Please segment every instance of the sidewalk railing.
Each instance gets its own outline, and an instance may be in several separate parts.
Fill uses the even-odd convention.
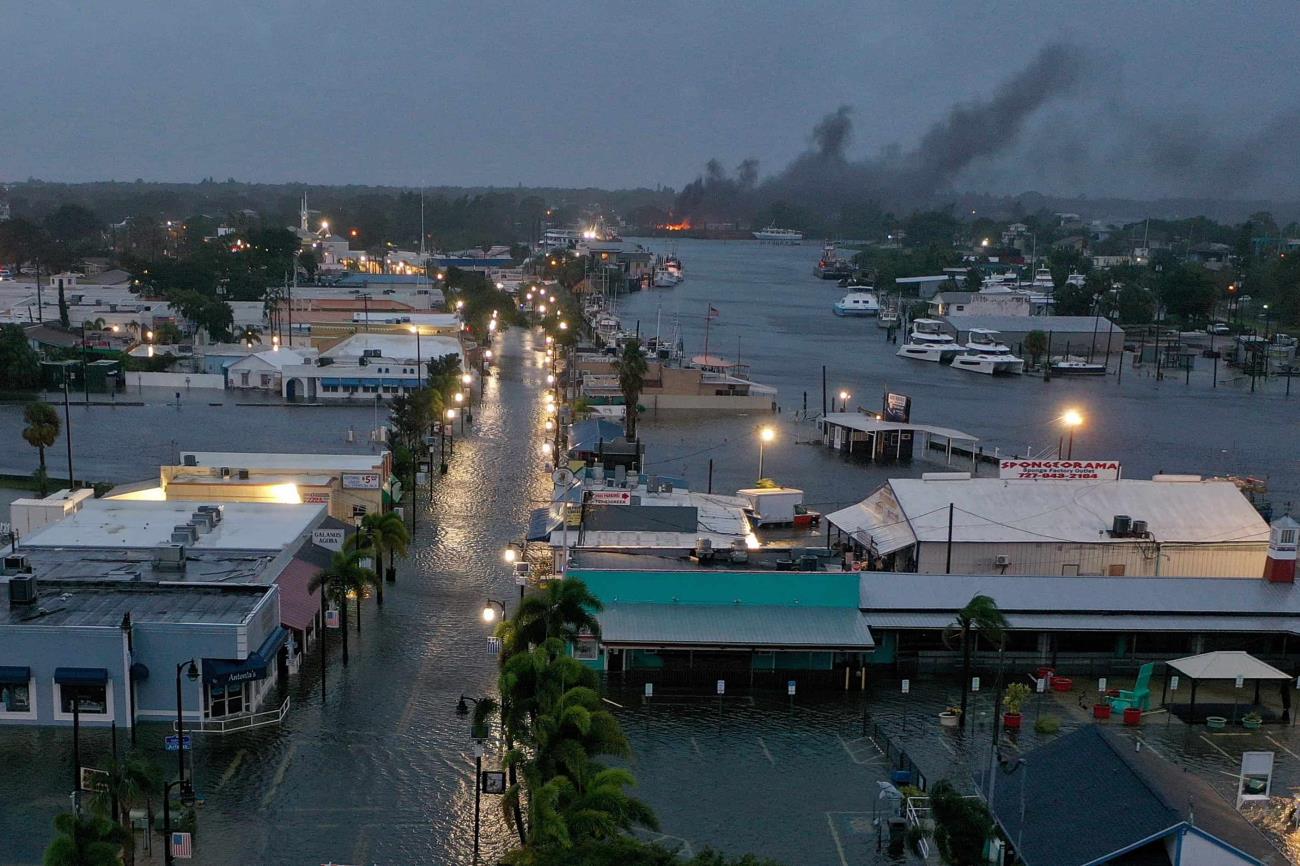
[[[186,733],[213,733],[222,734],[282,723],[290,707],[290,698],[286,697],[283,703],[277,708],[257,713],[214,719],[203,719],[196,724],[187,722]],[[172,722],[172,730],[177,730],[176,722]]]
[[[907,797],[905,807],[905,817],[909,826],[918,826],[927,831],[920,835],[917,847],[922,859],[928,859],[930,854],[929,835],[931,816],[930,798],[926,796]]]

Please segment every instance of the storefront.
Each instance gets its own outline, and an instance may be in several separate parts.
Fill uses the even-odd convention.
[[[239,715],[255,710],[262,696],[287,672],[288,663],[286,643],[290,633],[282,626],[277,626],[257,650],[242,661],[203,658],[202,665],[204,687],[203,694],[204,718],[221,718]]]

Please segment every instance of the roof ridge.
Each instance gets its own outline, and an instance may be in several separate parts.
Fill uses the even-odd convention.
[[[1145,788],[1163,805],[1171,812],[1171,818],[1175,821],[1187,821],[1181,806],[1172,802],[1162,789],[1158,787],[1153,778],[1140,763],[1132,757],[1140,751],[1141,745],[1130,753],[1129,749],[1122,747],[1121,738],[1118,734],[1103,730],[1095,723],[1089,726],[1094,729],[1097,735],[1123,763],[1141,784]],[[1183,772],[1187,772],[1185,768],[1177,767]],[[1179,766],[1170,762],[1170,766],[1175,767]]]

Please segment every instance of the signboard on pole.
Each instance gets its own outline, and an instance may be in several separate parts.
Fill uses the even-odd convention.
[[[1179,685],[1180,679],[1178,675],[1171,675],[1170,680],[1170,691],[1177,691]]]
[[[1244,685],[1244,676],[1238,675],[1235,679],[1235,688],[1241,689]]]
[[[647,699],[653,697],[654,687],[653,683],[647,681],[644,685],[644,695]]]
[[[1099,695],[1104,695],[1107,690],[1107,678],[1103,677],[1098,679],[1098,689]]]
[[[1245,802],[1269,800],[1271,795],[1271,781],[1274,765],[1275,753],[1263,751],[1244,751],[1242,755],[1238,781],[1237,804],[1238,810]]]
[[[338,609],[330,608],[325,611],[325,627],[331,629],[340,629],[340,613]]]
[[[720,696],[725,694],[725,690],[726,684],[725,680],[720,679],[716,681],[716,693]]]
[[[607,505],[630,505],[631,501],[631,492],[624,490],[613,490],[611,491],[595,491],[590,494],[590,504]]]
[[[911,398],[905,395],[887,392],[884,396],[884,421],[907,424],[910,420],[910,412]]]
[[[1004,459],[999,462],[999,478],[1010,480],[1116,480],[1120,477],[1121,465],[1118,461],[1104,460],[1097,461],[1067,460],[1026,460]]]
[[[480,776],[480,790],[485,794],[503,795],[506,789],[506,774],[504,771],[492,770],[483,770]]]
[[[105,770],[89,767],[80,767],[80,790],[85,791],[106,791],[109,773]]]
[[[341,481],[343,489],[380,489],[381,485],[381,476],[377,473],[343,473],[341,477]]]
[[[1042,677],[1036,679],[1036,692],[1041,694],[1045,692],[1047,682],[1046,678],[1040,678]]]
[[[333,551],[341,551],[346,537],[346,528],[317,528],[312,531],[312,540],[315,545]]]
[[[905,695],[910,693],[910,679],[903,679],[901,682],[901,692]]]
[[[997,478],[1026,481],[1114,481],[1119,479],[1119,460],[1000,460],[997,465]]]
[[[790,696],[794,696],[796,693],[796,680],[789,680],[787,683],[787,694]]]
[[[174,752],[181,750],[182,742],[177,735],[169,735],[165,737],[165,751]],[[192,737],[186,734],[183,739],[183,747],[185,751],[192,751]]]
[[[980,677],[977,676],[972,678],[971,682],[971,686],[970,690],[973,692],[977,692],[980,691]]]

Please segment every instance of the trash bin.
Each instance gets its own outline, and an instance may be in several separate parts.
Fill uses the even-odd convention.
[[[891,782],[896,786],[912,784],[912,773],[908,770],[899,769],[891,772]]]

